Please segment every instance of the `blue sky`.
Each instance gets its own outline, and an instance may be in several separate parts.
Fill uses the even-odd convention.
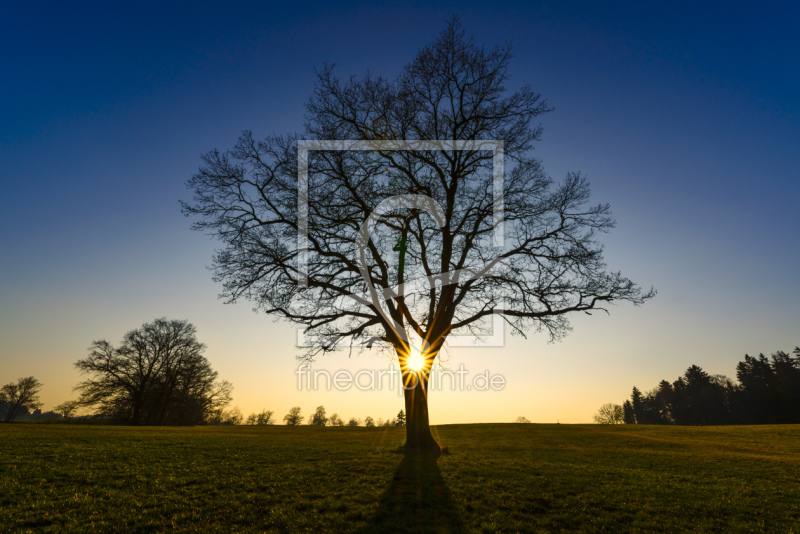
[[[94,338],[117,342],[126,331],[160,316],[188,319],[196,325],[216,369],[236,386],[235,401],[245,412],[303,406],[308,413],[319,403],[346,416],[392,416],[402,404],[396,395],[296,391],[293,329],[252,312],[248,303],[224,306],[207,270],[215,243],[191,230],[177,202],[190,197],[183,183],[198,168],[203,151],[230,148],[243,128],[258,135],[302,131],[305,99],[312,93],[314,68],[333,61],[342,76],[370,71],[392,77],[457,13],[466,31],[485,44],[514,43],[511,87],[529,83],[556,109],[542,118],[544,138],[535,150],[554,178],[579,169],[591,180],[596,201],[611,202],[619,227],[605,238],[609,266],[660,292],[657,298],[640,309],[616,306],[610,316],[577,317],[572,335],[554,346],[534,334],[527,340],[509,337],[504,349],[472,348],[452,352],[451,360],[508,376],[507,390],[491,393],[444,393],[430,402],[433,422],[506,421],[522,414],[535,421],[588,422],[600,403],[622,401],[634,384],[645,390],[696,363],[710,372],[731,375],[743,354],[789,350],[800,343],[800,242],[797,207],[800,195],[800,6],[788,2],[769,6],[617,3],[607,4],[448,2],[331,5],[245,2],[229,6],[207,3],[114,5],[103,3],[39,3],[0,4],[0,347],[0,383],[33,374],[43,380],[45,408],[67,399],[80,377],[71,367]],[[324,367],[384,367],[386,362],[365,356],[353,363],[343,354],[320,363]],[[361,413],[367,397],[375,413]]]

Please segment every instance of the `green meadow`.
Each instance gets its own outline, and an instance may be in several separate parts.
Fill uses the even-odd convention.
[[[404,440],[404,428],[230,427],[199,427],[181,428],[21,423],[0,425],[0,531],[7,532],[215,532],[640,532],[663,531],[728,532],[800,532],[800,426],[694,427],[506,424],[445,425],[434,428],[438,441],[451,452],[437,457],[404,455],[397,450]]]

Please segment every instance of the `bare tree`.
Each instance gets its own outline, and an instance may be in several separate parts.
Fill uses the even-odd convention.
[[[31,376],[18,379],[16,383],[12,382],[1,387],[0,390],[0,405],[5,405],[5,413],[3,417],[3,421],[8,423],[14,421],[17,416],[25,410],[30,411],[40,408],[42,404],[39,400],[39,394],[42,384],[35,378]]]
[[[67,418],[71,417],[80,407],[80,402],[76,400],[69,400],[62,403],[55,407],[54,411],[62,416],[62,417]]]
[[[376,427],[375,422],[372,417],[368,416],[367,416],[364,421],[364,426],[367,427]]]
[[[274,416],[273,418],[274,413],[273,411],[261,410],[263,411],[257,415],[256,424],[261,425],[270,425],[274,424]]]
[[[330,416],[330,425],[333,426],[344,426],[344,422],[338,414],[335,413]]]
[[[236,406],[230,410],[223,412],[223,424],[238,425],[242,424],[243,420],[243,415],[240,409]]]
[[[514,421],[517,423],[531,423],[531,421],[525,417],[524,416],[520,416]]]
[[[595,423],[600,424],[625,424],[625,419],[622,405],[607,403],[602,405],[598,411],[594,416]]]
[[[131,424],[197,424],[212,416],[217,417],[229,402],[232,386],[226,381],[217,382],[217,373],[202,354],[206,346],[196,340],[196,328],[187,321],[161,318],[126,333],[120,346],[115,347],[105,340],[95,341],[90,347],[90,356],[75,363],[76,369],[90,376],[76,387],[80,394],[80,405],[97,407],[101,413],[112,415]]]
[[[309,423],[310,425],[317,426],[326,426],[328,423],[328,418],[324,406],[319,406],[311,417]]]
[[[275,424],[274,415],[274,411],[263,410],[259,413],[253,413],[248,416],[244,424],[251,425],[270,425]]]
[[[356,418],[353,417],[348,421],[347,426],[352,427],[356,427],[361,426],[361,421]]]
[[[303,420],[300,407],[294,407],[290,409],[288,414],[284,416],[284,420],[287,425],[294,426],[301,425]]]
[[[614,227],[608,204],[589,205],[589,184],[582,175],[569,173],[563,182],[555,184],[531,152],[543,129],[534,120],[550,108],[528,85],[510,94],[505,85],[509,79],[510,45],[488,49],[467,38],[454,19],[433,43],[423,48],[394,81],[372,75],[340,81],[331,65],[320,69],[307,111],[304,151],[297,135],[256,138],[246,131],[232,150],[207,152],[202,168],[186,183],[194,192],[193,203],[183,203],[184,214],[196,217],[193,228],[216,235],[227,246],[214,257],[215,277],[229,303],[244,298],[255,302],[259,310],[303,325],[313,345],[299,358],[308,360],[343,346],[368,349],[378,342],[400,361],[405,386],[406,450],[440,450],[429,429],[427,384],[430,368],[451,333],[485,335],[498,314],[518,335],[532,329],[559,339],[569,331],[568,314],[599,309],[616,300],[640,304],[654,296],[617,272],[607,272],[597,234]],[[498,175],[498,160],[503,163],[504,175]]]
[[[219,408],[213,411],[205,417],[204,423],[214,425],[239,425],[245,422],[244,417],[239,407],[237,406],[231,409]]]

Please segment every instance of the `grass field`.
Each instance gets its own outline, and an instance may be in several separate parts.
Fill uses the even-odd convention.
[[[149,532],[165,531],[402,532],[506,532],[599,531],[800,532],[800,426],[690,427],[500,424],[439,426],[435,429],[439,442],[452,452],[439,458],[406,456],[397,451],[405,436],[402,428],[227,427],[153,428],[20,423],[0,426],[0,531]]]

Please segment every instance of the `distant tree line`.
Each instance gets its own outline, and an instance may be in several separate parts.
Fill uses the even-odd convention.
[[[337,426],[341,427],[346,426],[354,427],[358,426],[373,427],[405,426],[406,422],[406,416],[404,410],[400,410],[397,416],[393,418],[383,419],[379,418],[376,422],[372,417],[368,416],[363,421],[356,418],[352,418],[346,423],[336,412],[329,417],[324,406],[318,406],[314,413],[307,419],[307,425],[316,426]],[[273,417],[274,412],[265,410],[258,414],[252,414],[246,418],[245,424],[252,425],[268,425],[275,424],[275,420]],[[304,419],[302,415],[302,411],[300,407],[292,407],[283,419],[284,423],[289,426],[296,426],[303,425]]]
[[[39,395],[42,385],[36,378],[31,376],[18,379],[16,382],[12,382],[0,387],[0,422],[10,423],[16,420],[51,420],[71,417],[79,407],[77,401],[68,401],[56,407],[52,410],[43,412],[41,408],[42,404],[39,399]]]
[[[761,354],[757,357],[746,355],[736,368],[737,383],[722,375],[710,375],[696,365],[691,366],[683,375],[673,382],[662,380],[657,387],[645,393],[634,386],[630,399],[620,405],[605,404],[595,416],[595,421],[601,423],[703,425],[748,424],[800,424],[800,347],[796,347],[792,355],[779,350],[768,358]]]

